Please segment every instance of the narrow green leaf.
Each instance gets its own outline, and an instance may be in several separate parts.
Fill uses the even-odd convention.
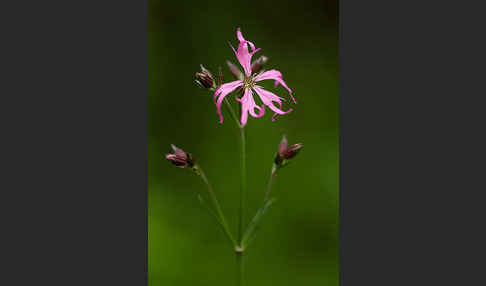
[[[202,194],[197,194],[197,197],[202,206],[208,211],[211,216],[215,218],[218,222],[219,223],[221,223],[220,219],[218,217],[214,211],[213,211],[209,205],[203,198],[201,195]]]
[[[212,210],[211,209],[209,205],[201,195],[202,194],[198,194],[198,199],[203,206],[218,223],[223,229],[224,232],[226,233],[225,229],[221,221],[214,211]]]
[[[236,243],[231,235],[231,234],[227,228],[224,224],[220,217],[211,209],[209,205],[200,193],[199,195],[198,193],[198,199],[203,206],[210,214],[216,221],[221,228],[224,233],[232,245],[233,247],[237,244]]]
[[[256,232],[258,229],[264,216],[268,209],[276,200],[277,199],[273,198],[269,200],[257,211],[257,212],[252,220],[245,233],[243,238],[243,242],[242,243],[244,247],[248,246],[249,244],[253,239],[256,235]]]

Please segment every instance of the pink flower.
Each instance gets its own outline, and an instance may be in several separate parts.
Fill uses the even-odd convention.
[[[285,115],[293,110],[282,111],[282,101],[286,100],[264,89],[260,86],[256,85],[257,82],[269,79],[275,81],[275,88],[280,84],[287,89],[294,103],[296,103],[291,90],[283,80],[282,75],[278,70],[270,70],[257,74],[252,74],[252,68],[251,59],[254,54],[260,50],[260,48],[256,49],[252,42],[245,40],[239,28],[237,30],[237,37],[239,41],[238,49],[236,50],[232,47],[235,54],[244,71],[243,79],[223,84],[215,91],[214,98],[221,123],[223,122],[223,118],[221,110],[222,103],[225,97],[239,87],[243,90],[243,96],[235,99],[241,103],[241,125],[246,126],[249,114],[253,117],[258,118],[264,115],[265,110],[265,106],[271,109],[274,113],[272,120],[274,122],[276,114]],[[253,96],[253,92],[257,93],[263,104],[259,107],[255,102]],[[250,46],[251,52],[249,50]]]

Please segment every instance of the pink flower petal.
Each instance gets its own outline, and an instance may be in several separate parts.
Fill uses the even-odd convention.
[[[264,89],[260,86],[254,86],[253,88],[255,91],[259,96],[263,103],[267,106],[273,111],[275,112],[274,116],[272,118],[273,122],[275,119],[275,115],[278,114],[283,115],[288,113],[292,111],[292,109],[290,109],[286,111],[281,110],[282,106],[282,102],[283,98],[281,98],[274,94]],[[272,102],[276,102],[279,106],[279,108],[276,107]]]
[[[280,84],[286,88],[294,102],[295,104],[296,102],[296,101],[292,94],[291,90],[286,84],[283,80],[282,75],[279,70],[268,70],[256,76],[255,79],[256,82],[268,79],[272,79],[275,80],[275,87],[277,87],[279,83]]]
[[[238,26],[237,31],[237,37],[240,42],[247,42],[250,46],[252,50],[255,50],[255,47],[253,43],[249,41],[246,41],[241,32],[240,28]]]
[[[236,50],[230,45],[234,52],[238,60],[242,66],[245,72],[246,77],[251,75],[251,58],[254,54],[260,50],[262,50],[260,48],[256,49],[253,43],[245,40],[239,28],[237,30],[237,37],[240,42],[238,46],[238,50]],[[248,45],[250,45],[252,52],[249,52]]]
[[[231,82],[227,83],[226,83],[217,88],[214,94],[214,99],[216,103],[217,111],[220,117],[220,123],[224,122],[223,121],[223,118],[221,110],[221,105],[223,100],[226,96],[237,88],[243,85],[243,82],[239,80]]]
[[[263,116],[265,111],[264,105],[260,106],[259,106],[255,103],[251,89],[245,89],[244,95],[241,99],[237,99],[241,104],[241,117],[240,121],[243,126],[247,124],[248,114],[248,113],[253,117],[258,118]],[[255,108],[259,112],[257,113],[255,112]]]
[[[241,42],[238,47],[238,49],[236,52],[233,47],[233,49],[237,58],[244,70],[246,76],[250,76],[251,74],[251,59],[253,55],[257,52],[261,50],[260,48],[256,49],[250,53],[248,50],[247,44],[248,42],[244,41],[246,42]]]
[[[241,30],[238,26],[237,31],[237,37],[240,42],[245,41],[246,41],[243,36],[241,32]]]

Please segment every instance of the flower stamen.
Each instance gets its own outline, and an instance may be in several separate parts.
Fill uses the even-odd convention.
[[[254,78],[250,76],[251,77],[245,77],[244,82],[243,80],[243,85],[244,89],[249,89],[253,88],[253,87],[255,84]]]

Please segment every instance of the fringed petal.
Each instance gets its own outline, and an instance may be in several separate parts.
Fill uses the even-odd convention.
[[[247,124],[248,114],[249,114],[253,117],[258,118],[263,116],[265,111],[264,105],[260,106],[259,106],[255,103],[251,89],[247,88],[249,89],[245,89],[243,97],[239,99],[237,99],[241,104],[241,117],[240,119],[241,125],[245,126]],[[254,112],[256,108],[257,112]]]
[[[237,37],[239,41],[238,49],[236,50],[231,46],[237,58],[244,70],[246,76],[250,76],[251,74],[251,59],[254,54],[260,50],[262,50],[260,48],[256,49],[253,43],[245,40],[239,28],[238,27],[237,32]],[[249,53],[248,44],[252,50],[253,51]]]
[[[262,73],[256,76],[255,79],[256,82],[264,80],[269,79],[275,80],[275,87],[277,87],[279,83],[280,84],[285,88],[287,89],[294,103],[296,103],[296,101],[292,94],[292,91],[286,84],[283,80],[281,72],[273,69],[274,70],[269,70]]]
[[[259,96],[263,103],[267,106],[275,113],[272,117],[272,121],[274,121],[277,114],[283,115],[292,112],[292,108],[286,111],[281,110],[282,106],[282,102],[284,99],[279,97],[271,92],[268,91],[259,86],[254,86],[253,88],[255,91]],[[278,108],[272,103],[276,102],[279,106],[279,108]]]
[[[214,98],[219,116],[220,116],[220,123],[224,122],[223,121],[223,118],[221,108],[222,102],[226,96],[237,88],[243,85],[243,82],[239,80],[231,82],[227,83],[226,83],[217,88],[214,94]]]

